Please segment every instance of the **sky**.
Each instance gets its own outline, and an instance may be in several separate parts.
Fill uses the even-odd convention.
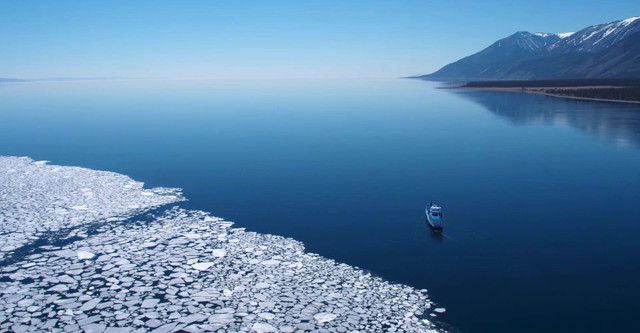
[[[306,0],[286,1],[270,0],[248,1],[237,0],[179,1],[92,1],[1,0],[0,6],[0,78],[114,77],[183,79],[236,78],[299,78],[396,77],[430,73],[451,62],[481,50],[495,41],[517,31],[546,32],[566,32],[578,30],[587,26],[640,15],[640,2],[620,0],[614,3],[586,0],[578,1],[533,0],[523,2],[496,0],[469,1],[455,0],[440,1],[418,0]]]

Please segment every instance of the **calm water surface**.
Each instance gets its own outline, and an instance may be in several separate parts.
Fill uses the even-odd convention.
[[[330,81],[145,81],[0,84],[0,154],[25,156],[123,173],[152,186],[182,186],[189,201],[183,206],[210,211],[251,230],[293,237],[304,242],[309,250],[371,271],[387,279],[430,290],[431,297],[448,311],[439,318],[464,332],[635,331],[640,324],[640,106],[566,100],[514,93],[441,90],[431,83],[411,80]],[[444,206],[447,222],[443,236],[431,233],[424,222],[423,208],[431,200]]]

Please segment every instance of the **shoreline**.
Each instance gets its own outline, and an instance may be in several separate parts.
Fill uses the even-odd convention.
[[[624,100],[593,98],[556,94],[543,91],[541,89],[580,89],[578,90],[587,89],[616,88],[609,86],[590,86],[568,87],[528,87],[524,88],[518,87],[472,87],[459,86],[455,87],[441,87],[441,89],[464,90],[494,91],[534,94],[567,99],[589,101],[618,103],[635,104],[640,104],[640,101]]]

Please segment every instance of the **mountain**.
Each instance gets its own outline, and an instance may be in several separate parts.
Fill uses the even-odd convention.
[[[533,33],[521,31],[500,40],[479,52],[450,64],[431,74],[419,76],[419,78],[438,80],[513,80],[536,79],[610,78],[640,76],[640,17],[633,17],[628,19],[591,26],[574,33]]]
[[[549,48],[555,51],[566,52],[596,52],[604,50],[623,40],[630,35],[636,32],[640,31],[640,17],[633,17],[628,19],[617,21],[611,23],[594,25],[581,30],[569,36],[558,43]]]
[[[515,79],[523,76],[518,73],[514,73],[514,69],[525,59],[534,59],[540,54],[544,52],[557,42],[563,38],[557,34],[546,34],[540,33],[536,34],[522,31],[500,40],[483,50],[473,55],[464,58],[446,66],[432,74],[424,76],[425,78],[462,79],[481,79],[494,78]]]
[[[595,77],[640,77],[640,30],[627,37],[604,51],[597,54],[591,57],[581,65],[591,70]],[[577,70],[582,70],[578,66]]]
[[[0,78],[0,82],[21,82],[24,81],[19,79],[5,78]]]
[[[115,77],[68,77],[46,78],[23,79],[5,78],[0,78],[0,83],[2,82],[6,83],[13,82],[46,82],[69,81],[99,81],[122,80],[131,80],[134,78],[124,77],[119,77],[113,76]]]

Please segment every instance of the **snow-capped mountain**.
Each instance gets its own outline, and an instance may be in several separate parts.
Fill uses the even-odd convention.
[[[476,79],[509,77],[511,69],[519,64],[522,60],[534,57],[538,54],[545,52],[553,45],[562,39],[557,34],[533,33],[521,31],[497,41],[490,46],[479,52],[444,67],[435,73],[425,76],[425,77],[437,79],[441,78],[446,79]]]
[[[640,17],[633,17],[628,19],[617,21],[611,23],[594,25],[581,30],[551,46],[551,49],[557,49],[563,52],[597,52],[606,49],[634,33],[640,31]]]
[[[554,44],[561,39],[557,34],[535,33],[530,33],[525,31],[521,31],[498,41],[492,45],[494,50],[500,50],[507,53],[511,52],[518,53],[516,52],[529,53],[547,49],[550,45]]]
[[[498,41],[481,51],[452,63],[433,73],[421,77],[429,79],[460,80],[487,79],[491,80],[504,79],[544,79],[563,78],[626,77],[630,75],[640,76],[640,64],[629,50],[637,48],[631,40],[637,41],[637,36],[640,32],[640,16],[604,24],[594,25],[573,33],[531,33],[521,31]],[[615,52],[625,53],[621,58]]]

